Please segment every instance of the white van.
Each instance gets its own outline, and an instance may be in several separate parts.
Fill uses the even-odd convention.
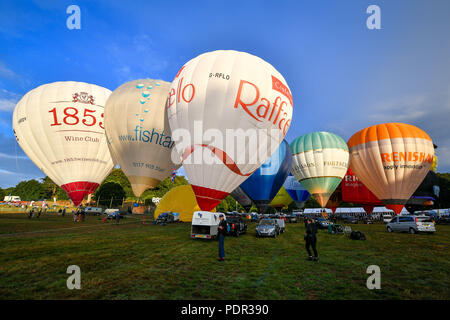
[[[193,213],[191,232],[191,238],[215,239],[218,234],[218,226],[220,222],[220,217],[219,219],[220,214],[223,214],[225,220],[225,214],[205,211],[197,211]]]
[[[102,208],[98,207],[86,207],[84,210],[85,213],[89,215],[101,215],[102,213]]]

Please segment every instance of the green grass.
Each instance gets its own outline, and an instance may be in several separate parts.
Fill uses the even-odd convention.
[[[217,262],[217,241],[189,240],[190,225],[182,224],[163,226],[143,225],[139,219],[127,218],[118,225],[111,223],[103,224],[97,217],[87,217],[86,223],[72,223],[71,216],[63,218],[55,215],[42,216],[40,220],[28,220],[24,214],[4,214],[0,215],[0,299],[446,299],[450,298],[449,254],[450,226],[437,226],[437,232],[433,235],[388,234],[382,225],[352,225],[353,229],[362,230],[366,235],[368,241],[354,241],[343,235],[331,235],[321,230],[318,236],[319,262],[306,261],[303,238],[304,224],[287,224],[287,232],[276,239],[255,238],[254,233],[255,224],[249,224],[249,233],[238,238],[226,238],[226,263]],[[81,267],[81,290],[68,290],[66,286],[66,268],[74,264]],[[381,268],[381,290],[370,290],[366,289],[367,267],[374,264]]]

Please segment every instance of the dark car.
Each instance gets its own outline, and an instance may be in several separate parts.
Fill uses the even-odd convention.
[[[356,217],[344,215],[342,217],[341,215],[341,220],[346,223],[352,224],[356,224],[358,223],[358,219],[354,218]]]
[[[119,215],[119,218],[122,219],[124,218],[124,214],[123,216],[119,211],[115,211],[107,214],[107,219],[109,220],[111,219],[115,220],[117,215]]]
[[[275,219],[262,219],[256,228],[256,236],[259,237],[264,236],[277,237],[280,233],[280,227],[278,223],[277,223]]]
[[[247,229],[247,225],[240,216],[234,215],[226,215],[226,222],[227,222],[229,226],[229,230],[228,234],[237,237],[241,234],[246,233]]]
[[[163,224],[170,223],[174,222],[174,216],[172,212],[162,212],[157,218],[155,222],[155,224]]]
[[[328,229],[328,227],[330,224],[330,222],[324,218],[320,217],[315,219],[316,225],[318,229]]]
[[[446,224],[450,224],[450,216],[442,216],[436,220],[436,224],[440,224],[441,225]]]

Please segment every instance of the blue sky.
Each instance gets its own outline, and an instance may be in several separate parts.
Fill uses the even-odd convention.
[[[293,93],[294,103],[293,121],[287,136],[289,143],[298,136],[312,131],[325,130],[339,134],[346,140],[357,130],[376,123],[398,121],[417,125],[428,132],[438,146],[439,172],[450,172],[450,1],[442,0],[376,1],[351,0],[345,1],[210,1],[90,1],[23,1],[1,0],[0,5],[0,137],[3,142],[0,151],[0,187],[14,186],[19,181],[44,176],[25,155],[15,141],[12,131],[11,117],[16,102],[28,91],[42,84],[57,81],[70,80],[94,83],[113,90],[126,81],[141,78],[159,78],[170,82],[178,70],[185,62],[204,52],[220,49],[231,49],[249,52],[267,60],[285,77]],[[376,3],[381,9],[381,30],[369,30],[366,26],[366,7]],[[66,26],[66,8],[73,3],[81,8],[81,30],[69,30]]]

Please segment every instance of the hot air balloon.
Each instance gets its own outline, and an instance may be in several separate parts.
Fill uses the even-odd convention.
[[[253,204],[251,200],[247,194],[239,187],[235,188],[230,194],[246,211],[247,212],[249,211]]]
[[[439,179],[436,173],[430,170],[422,182],[411,197],[407,202],[405,206],[409,212],[413,213],[418,210],[423,210],[433,205],[435,201],[439,199],[439,194],[440,190],[439,185]]]
[[[296,180],[294,176],[290,173],[286,179],[283,185],[284,188],[290,196],[294,201],[297,207],[297,208],[302,209],[304,206],[306,201],[309,199],[310,195],[308,191]]]
[[[154,213],[154,220],[162,213],[170,211],[175,212],[179,214],[179,220],[183,222],[192,222],[193,213],[196,211],[201,211],[198,205],[194,194],[190,185],[180,185],[169,190],[160,200],[158,204]],[[215,212],[215,209],[212,210]]]
[[[383,202],[387,208],[392,209],[397,214],[401,213],[402,208],[423,180],[428,172],[433,161],[434,151],[432,140],[424,131],[412,125],[400,123],[387,123],[368,127],[354,134],[348,142],[351,156],[351,167],[353,171],[369,190]]]
[[[280,209],[287,208],[293,201],[293,200],[287,192],[283,186],[282,186],[278,192],[270,203],[270,207]]]
[[[288,143],[284,140],[270,158],[247,179],[239,186],[250,198],[259,210],[263,213],[266,211],[270,203],[282,186],[288,175],[292,165],[292,154]]]
[[[295,177],[311,194],[322,207],[325,207],[328,200],[339,184],[344,176],[347,170],[349,162],[349,154],[347,145],[342,138],[332,133],[326,132],[314,132],[299,137],[291,143],[291,147],[293,155],[293,162],[292,173]]]
[[[364,209],[368,214],[372,213],[375,206],[382,206],[383,204],[358,178],[353,172],[350,167],[341,183],[342,195],[342,200],[345,202],[362,205]]]
[[[113,92],[107,101],[105,111],[105,129],[108,140],[108,144],[114,163],[119,165],[129,180],[134,193],[138,198],[147,188],[153,188],[162,180],[170,176],[176,166],[171,160],[171,152],[174,144],[172,140],[165,107],[169,90],[170,83],[159,80],[143,79],[129,82],[122,85]]]
[[[329,208],[332,212],[334,214],[339,206],[342,202],[342,190],[341,186],[342,182],[341,183],[336,189],[331,196],[327,202],[326,207],[327,208]]]
[[[203,54],[187,62],[179,71],[172,83],[168,98],[167,111],[172,134],[176,141],[175,146],[183,162],[184,168],[202,210],[210,210],[246,179],[269,158],[282,141],[290,125],[293,107],[292,95],[282,75],[272,65],[257,57],[244,52],[230,51],[216,51]],[[238,140],[236,144],[230,142]]]
[[[430,166],[430,171],[432,171],[436,173],[437,172],[437,168],[439,163],[438,158],[436,155],[436,153],[434,157],[433,156],[433,161],[431,167]]]
[[[74,204],[78,206],[87,194],[93,193],[113,168],[113,163],[108,149],[104,132],[103,116],[105,102],[112,91],[96,85],[80,82],[70,82],[58,82],[42,85],[28,92],[17,104],[13,116],[13,127],[18,143],[29,157],[42,171],[67,192]]]

